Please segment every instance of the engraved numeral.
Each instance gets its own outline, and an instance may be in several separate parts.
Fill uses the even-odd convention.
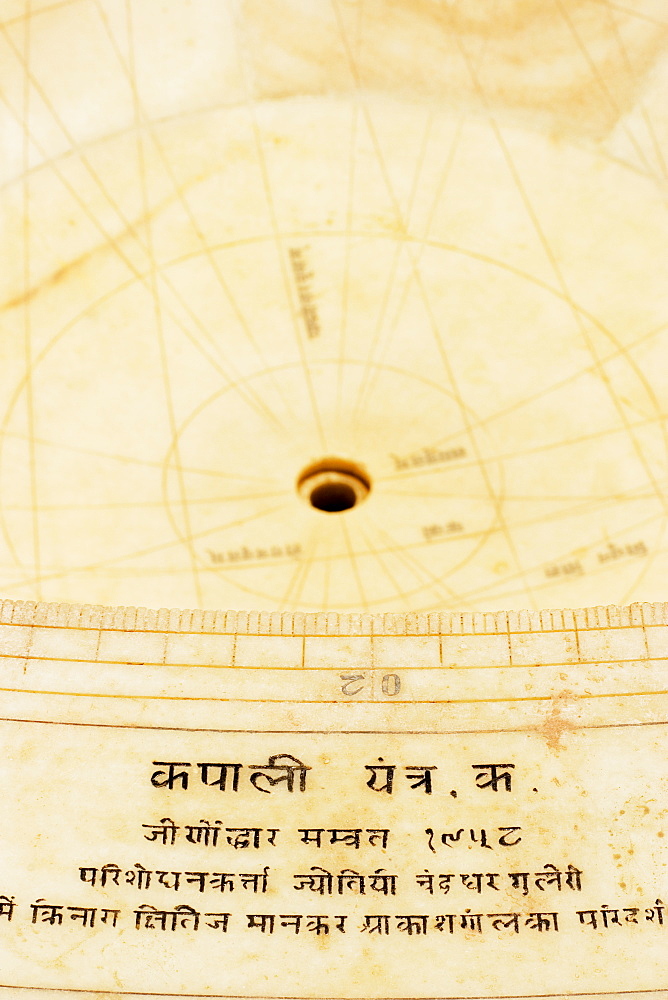
[[[350,675],[340,675],[340,679],[344,682],[341,686],[341,690],[343,694],[349,697],[353,697],[361,693],[365,686],[366,682],[366,674],[352,674]]]
[[[399,675],[393,673],[384,675],[381,684],[381,688],[384,695],[389,697],[393,697],[399,694],[401,689],[401,681]]]

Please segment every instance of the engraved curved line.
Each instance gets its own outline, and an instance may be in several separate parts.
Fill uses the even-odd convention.
[[[143,551],[128,554],[90,566],[78,567],[72,567],[63,571],[45,574],[45,578],[51,579],[63,577],[80,572],[87,572],[92,569],[100,569],[108,565],[129,559],[141,557],[154,551],[164,550],[177,543],[171,542]],[[460,601],[472,597],[478,596],[483,593],[497,593],[506,594],[521,593],[522,589],[509,591],[502,589],[514,576],[505,576],[501,581],[457,595],[456,600]],[[609,538],[613,539],[625,534],[630,530],[644,526],[657,520],[657,516],[653,516],[618,532],[610,534]],[[401,558],[405,558],[405,547],[390,544],[383,549],[383,553],[392,552],[396,554]],[[568,553],[555,557],[551,560],[543,562],[529,568],[528,572],[533,572],[542,568],[561,558],[565,558]],[[231,524],[222,526],[229,527],[273,512],[276,508],[272,509]],[[235,585],[250,593],[256,594],[259,592],[254,588],[249,588],[235,581]],[[216,527],[200,533],[194,537],[201,537],[220,529],[220,524]],[[20,582],[13,581],[13,586],[22,586],[29,585],[34,581],[29,580]],[[537,590],[542,590],[555,585],[553,583],[535,585]],[[314,561],[329,560],[330,556],[314,557]],[[372,604],[383,603],[384,598],[368,602]],[[433,545],[433,543],[419,543],[413,547]],[[486,536],[484,534],[480,539],[480,545],[485,541]],[[605,572],[605,569],[598,569],[592,572]],[[146,570],[147,575],[158,570]],[[312,607],[320,607],[320,604],[312,603]],[[227,572],[231,572],[233,567],[228,567]],[[338,558],[345,558],[345,554],[341,554]],[[439,579],[431,576],[432,581]],[[439,584],[443,585],[442,580],[438,580]],[[349,606],[355,608],[354,603]],[[420,586],[419,591],[425,588]],[[428,572],[423,569],[424,574]]]
[[[74,575],[96,571],[130,560],[140,558],[173,548],[181,546],[185,540],[180,537],[169,541],[93,563],[80,566],[74,566],[42,575],[42,580],[50,580],[61,579],[70,575]],[[187,540],[191,542],[210,535],[218,531],[244,524],[268,515],[282,508],[282,504],[230,522],[216,524],[215,526],[194,534]],[[18,587],[30,586],[34,584],[34,577],[22,581],[10,580],[11,586]]]
[[[23,314],[23,336],[24,358],[27,374],[26,387],[29,482],[33,560],[36,576],[35,582],[37,597],[41,599],[41,555],[37,466],[35,442],[36,422],[34,391],[32,376],[33,362],[31,300],[26,296],[31,284],[31,268],[32,221],[30,179],[27,175],[27,168],[30,161],[30,146],[29,125],[31,118],[31,78],[30,71],[31,49],[31,17],[27,16],[23,23],[23,50],[22,61],[24,69],[23,78],[22,108],[25,125],[22,144],[23,170],[24,174],[22,187],[23,205],[23,289],[24,293]],[[30,0],[27,0],[25,11],[27,15],[31,13]]]
[[[192,120],[210,117],[213,112],[222,112],[239,110],[240,102],[230,101],[219,101],[218,103],[202,108],[188,109],[172,114],[161,115],[157,121],[162,125],[178,123],[185,118]],[[95,136],[76,144],[77,156],[80,150],[84,152],[106,143],[126,136],[134,131],[132,127],[125,126],[100,136]],[[614,152],[604,147],[597,147],[596,153],[604,160],[648,180],[647,173],[643,171],[635,164],[621,158]],[[68,159],[74,154],[71,148],[46,157],[43,161],[30,165],[29,170],[31,174],[52,167],[54,163]],[[263,106],[280,106],[287,99],[280,97],[262,99]],[[0,192],[16,183],[16,177],[0,182]],[[322,98],[322,101],[333,105],[339,103],[335,96],[330,99]],[[573,144],[591,153],[591,146],[575,142]],[[5,96],[0,95],[7,107],[11,108]],[[661,26],[668,26],[668,22],[656,22]],[[3,26],[0,21],[0,32],[3,32]],[[70,0],[74,3],[80,0]],[[605,0],[596,0],[597,3]]]
[[[143,500],[119,502],[40,504],[40,512],[76,511],[81,510],[101,510],[145,508],[151,509],[164,507],[164,499]],[[228,502],[234,502],[273,499],[280,497],[292,497],[292,490],[277,490],[251,494],[232,494],[199,498],[188,497],[189,506],[218,505]],[[12,504],[5,504],[4,510],[14,512],[32,510],[31,505]],[[189,471],[185,466],[183,471]]]
[[[267,364],[266,358],[260,348],[246,317],[239,306],[205,239],[186,194],[186,187],[178,183],[171,163],[157,134],[154,124],[147,116],[137,94],[138,105],[141,109],[141,127],[147,130],[167,172],[176,198],[182,206],[188,218],[193,233],[200,244],[218,284],[231,306],[234,314],[245,335],[263,364]],[[135,90],[133,69],[124,58],[112,31],[108,18],[99,0],[92,0],[98,15],[102,23],[121,70],[129,85]],[[288,400],[282,393],[279,384],[275,385],[289,410]]]
[[[434,313],[416,260],[410,252],[410,243],[407,244],[413,275],[429,320],[429,328],[434,340],[447,378],[460,410],[463,424],[473,452],[478,462],[480,473],[488,488],[490,499],[495,506],[509,552],[519,572],[523,572],[512,534],[505,524],[502,507],[499,502],[488,476],[487,468],[483,461],[475,434],[469,423],[467,409],[445,346],[437,319]],[[381,150],[378,137],[367,105],[363,102],[362,106],[368,129],[372,139],[377,159],[395,215],[401,226],[402,234],[406,233],[407,229]],[[352,58],[338,0],[332,0],[332,5],[337,21],[340,36],[346,52],[352,77],[359,91],[360,85],[359,76]],[[533,604],[533,598],[529,582],[524,576],[527,597]]]
[[[142,459],[127,455],[109,453],[92,449],[78,447],[68,443],[58,442],[37,435],[35,442],[40,445],[62,451],[66,451],[98,458],[110,461],[150,468],[162,469],[165,462],[156,460]],[[264,477],[248,475],[242,472],[234,473],[228,473],[218,470],[205,469],[184,465],[183,470],[193,475],[266,483],[275,481]],[[4,430],[1,435],[6,438],[27,439],[27,435],[20,432]],[[13,509],[12,505],[5,505],[7,509]],[[73,2],[80,2],[80,0],[73,0]],[[43,504],[40,509],[45,509]]]
[[[175,661],[170,659],[131,661],[120,659],[113,659],[67,656],[52,657],[44,655],[35,656],[1,653],[0,660],[26,661],[31,664],[48,663],[79,663],[91,666],[106,665],[137,667],[176,667],[189,670],[256,671],[291,671],[301,673],[305,670],[316,673],[338,672],[342,666],[337,663],[331,666],[315,666],[306,662],[281,665],[273,664],[269,666],[263,663],[238,665],[222,662],[213,664]],[[533,671],[560,670],[585,666],[621,666],[649,662],[659,664],[665,663],[666,656],[618,657],[606,657],[567,659],[546,663],[540,662],[538,652],[536,663],[493,662],[487,660],[465,664],[431,665],[423,662],[418,666],[403,666],[402,671],[443,671],[449,674],[453,671],[486,670],[524,670]],[[422,639],[424,635],[400,637]],[[429,635],[425,638],[438,639],[437,635]],[[440,637],[458,639],[459,635]],[[509,632],[510,638],[521,633]],[[497,638],[504,633],[493,633]],[[534,636],[542,633],[527,633]],[[373,669],[384,669],[382,665]]]
[[[21,694],[56,697],[67,697],[112,700],[202,703],[265,704],[293,705],[298,704],[319,705],[350,704],[342,699],[249,698],[188,696],[182,695],[145,695],[97,692],[65,691],[0,687],[0,693]],[[553,702],[556,696],[553,694],[516,697],[464,699],[446,697],[439,699],[402,699],[392,698],[392,704],[419,705],[467,705],[523,703],[530,702]],[[668,696],[668,689],[646,691],[627,691],[600,693],[580,693],[573,695],[573,702],[614,698],[619,699],[635,697],[657,697]],[[355,704],[379,704],[372,699],[356,697]]]
[[[57,157],[50,165],[53,172],[103,238],[102,248],[113,251],[150,295],[152,291],[150,283],[150,268],[143,270],[132,262],[119,245],[121,240],[128,236],[135,238],[140,246],[137,233],[147,222],[146,214],[134,223],[127,220],[96,173],[82,157],[82,161],[123,224],[122,232],[112,235],[90,209],[79,192],[56,167]],[[219,338],[215,337],[180,294],[168,276],[166,264],[160,273],[160,280],[168,289],[176,301],[184,310],[187,316],[208,342],[215,348],[226,368],[224,368],[210,355],[205,346],[187,327],[171,308],[167,310],[170,317],[191,344],[225,378],[229,378],[228,371],[236,372],[236,368],[224,352]],[[254,400],[258,412],[263,412],[270,422],[279,423],[275,414],[267,408],[263,400],[259,397]],[[53,109],[52,114],[68,139],[76,149],[76,144],[64,127]],[[32,143],[41,151],[41,144],[32,136]],[[100,247],[83,255],[81,261],[86,259]],[[148,213],[150,217],[163,206],[159,205]],[[91,309],[90,305],[80,315],[84,315]],[[8,107],[5,97],[0,93],[0,97]],[[29,296],[35,295],[36,290],[31,289]],[[126,288],[125,283],[118,288]],[[47,281],[53,281],[53,275]],[[201,257],[201,249],[197,255]]]
[[[581,336],[592,358],[606,390],[630,438],[633,448],[644,467],[647,477],[654,487],[659,500],[668,510],[668,502],[661,492],[641,448],[633,435],[629,430],[626,415],[610,384],[608,376],[600,362],[593,344],[584,324],[576,303],[571,298],[566,281],[558,261],[544,231],[501,130],[490,108],[486,93],[477,72],[459,38],[458,45],[467,65],[472,82],[483,108],[489,116],[490,124],[531,223],[540,242],[550,266],[580,329]],[[450,13],[443,9],[447,21]],[[635,364],[628,358],[630,364]]]
[[[128,553],[96,563],[83,566],[75,566],[62,570],[43,574],[43,579],[57,579],[83,572],[103,569],[123,561],[139,558],[179,545],[182,540],[176,539],[146,549]],[[218,531],[274,513],[279,507],[273,507],[266,510],[235,521],[217,525],[194,535],[193,539],[204,537]],[[494,592],[495,587],[501,588],[510,581],[517,578],[515,574],[505,576],[501,581],[461,593],[457,599],[464,600],[488,592]],[[662,514],[652,516],[616,532],[609,533],[606,537],[613,540],[627,534],[631,530],[635,530],[662,519],[666,516]],[[390,543],[380,550],[383,554],[388,553],[395,553],[401,558],[407,551],[405,546],[398,545],[390,539]],[[569,553],[565,552],[547,561],[538,563],[528,568],[527,572],[533,572],[567,557]],[[485,532],[458,536],[460,538],[478,538],[481,544],[487,540],[488,535],[500,529],[492,527]],[[344,552],[338,555],[314,556],[313,562],[347,558]],[[9,581],[13,587],[31,586],[35,581],[31,578],[21,581]],[[410,549],[433,547],[434,542],[417,542]],[[235,585],[250,593],[258,593],[255,589],[246,587],[235,580]],[[536,585],[536,590],[554,586],[554,582],[542,585]],[[217,572],[231,573],[236,567],[231,566]],[[158,569],[148,569],[144,572],[149,575],[156,572],[163,572]],[[318,603],[308,602],[310,607],[320,608]],[[383,603],[383,599],[368,602],[372,604]],[[442,578],[431,577],[442,585]],[[604,568],[593,572],[606,572]],[[509,593],[522,593],[521,589]]]
[[[27,371],[18,382],[10,398],[0,430],[0,456],[4,445],[7,425],[32,373],[48,354],[79,320],[81,316],[95,309],[101,303],[112,297],[117,293],[118,289],[114,289],[87,306],[85,310],[74,318],[56,334],[49,339],[37,356],[33,357],[33,367],[31,371]],[[0,490],[0,524],[9,549],[16,563],[21,564],[9,533],[4,514],[3,501],[3,495]],[[244,401],[248,403],[241,389],[245,388],[246,378],[233,381],[228,380],[228,388],[236,389]],[[133,283],[133,279],[129,279],[122,287],[128,287]],[[164,463],[157,463],[159,468],[164,468]],[[222,369],[220,374],[225,374]]]
[[[638,603],[625,607],[613,606],[586,607],[577,609],[531,611],[466,612],[431,614],[419,612],[359,615],[361,614],[285,613],[253,611],[206,611],[191,609],[151,609],[122,606],[94,606],[63,603],[39,603],[32,601],[0,601],[1,626],[11,629],[59,630],[76,634],[81,630],[93,630],[105,634],[125,633],[170,636],[286,636],[299,639],[359,636],[371,639],[381,637],[399,638],[484,636],[489,635],[528,635],[599,632],[608,628],[612,635],[623,634],[625,630],[665,630],[668,620],[668,602]],[[213,628],[213,618],[222,619],[219,627]],[[397,622],[409,630],[397,633]],[[264,622],[270,631],[262,631],[260,626]],[[331,632],[332,624],[340,630]],[[527,627],[518,626],[521,620]],[[278,629],[271,627],[272,620]]]
[[[419,580],[420,576],[427,582],[403,591],[406,598],[430,588],[438,595],[441,591],[447,594],[446,598],[441,597],[441,601],[461,602],[461,595],[445,580],[452,576],[477,554],[481,550],[498,527],[495,517],[493,522],[479,533],[470,535],[471,539],[477,539],[477,544],[453,567],[443,572],[440,576],[433,573],[418,558],[412,550],[428,543],[418,543],[409,547],[397,543],[388,531],[373,522],[373,527],[378,535],[385,539],[384,548],[373,550],[374,555],[392,554],[405,564]],[[373,603],[384,603],[381,598]]]
[[[492,594],[497,599],[523,593],[522,588],[504,589],[505,585],[517,578],[517,574],[505,576],[502,580],[465,592],[462,597],[467,600],[478,598],[486,594]],[[628,534],[629,531],[639,529],[655,523],[665,521],[666,516],[664,513],[652,516],[616,532],[608,533],[606,539],[617,539]],[[567,550],[550,560],[535,564],[528,568],[528,572],[536,572],[554,563],[568,559],[572,550]],[[540,591],[556,588],[555,582],[550,580],[539,584],[535,584],[535,590]],[[588,572],[589,577],[607,572],[607,567],[604,565]]]
[[[495,455],[488,461],[510,461],[533,454],[541,454],[555,449],[572,447],[587,441],[593,441],[619,434],[625,434],[625,428],[618,426],[587,434],[554,442],[549,442],[527,448]],[[393,473],[380,477],[376,477],[376,482],[409,482],[417,478],[442,474],[450,468],[456,471],[476,466],[475,461],[458,461],[450,465],[418,467],[409,471]],[[637,428],[650,426],[668,420],[668,414],[657,418],[654,417],[631,423],[632,427]],[[655,490],[651,491],[656,499]]]
[[[121,234],[111,235],[89,209],[78,191],[53,167],[54,172],[63,185],[77,202],[87,218],[103,237],[103,248],[112,250],[128,268],[134,278],[126,282],[121,282],[115,289],[96,300],[94,304],[88,303],[84,309],[57,334],[52,337],[40,354],[37,363],[60,338],[64,332],[68,330],[98,305],[108,300],[137,281],[149,295],[151,294],[150,281],[150,269],[143,270],[133,264],[121,248],[119,241],[125,235],[132,233],[147,221],[144,217],[135,224],[127,223],[126,228]],[[210,354],[206,347],[184,323],[170,307],[166,310],[171,319],[191,344],[218,372],[224,378],[229,380],[229,371],[235,372],[235,366],[225,357],[219,342],[204,326],[201,321],[180,295],[168,277],[164,268],[159,278],[168,289],[201,333],[216,349],[225,365],[225,368]],[[255,408],[266,416],[270,423],[277,423],[276,414],[267,408],[263,400],[259,397],[254,400]],[[33,295],[32,291],[29,296],[23,295],[24,301]],[[81,260],[85,259],[91,254],[86,254]],[[33,138],[33,144],[40,146]],[[23,386],[25,379],[18,383]],[[1,93],[0,99],[4,99]]]
[[[499,596],[523,593],[522,588],[507,590],[502,589],[511,581],[517,579],[518,574],[510,574],[493,583],[461,593],[456,596],[456,601],[460,602],[477,597],[485,593]],[[625,535],[632,530],[638,529],[662,519],[666,516],[659,513],[615,532],[608,533],[606,539],[613,540]],[[405,546],[393,544],[390,538],[390,543],[380,550],[383,554],[392,553],[401,559],[409,558],[408,551]],[[558,554],[552,559],[528,567],[526,571],[530,573],[536,572],[555,562],[568,558],[570,550],[566,552]],[[340,553],[333,556],[313,557],[316,562],[324,560],[326,566],[338,559],[346,559],[346,553]],[[555,586],[554,582],[550,581],[546,583],[536,584],[534,589],[541,591]],[[358,606],[352,602],[337,605],[342,610],[356,610]],[[419,542],[411,546],[411,550],[433,546],[433,542]],[[304,601],[302,606],[322,610],[319,602],[308,602]],[[368,601],[370,605],[384,605],[386,597]],[[470,535],[469,537],[478,538],[480,546],[486,541],[487,535]],[[442,602],[422,610],[443,610]],[[236,585],[250,593],[257,594],[256,590],[244,587],[235,580]],[[606,572],[606,567],[592,571],[589,575]],[[445,573],[439,580],[439,584],[449,590],[444,581]],[[407,595],[426,588],[420,587],[413,591],[405,591]],[[458,609],[457,603],[448,603],[454,610]],[[499,531],[498,527],[489,531]],[[464,562],[471,556],[467,556]]]
[[[465,248],[435,240],[425,240],[405,235],[404,240],[459,254],[477,260],[513,274],[544,290],[562,301],[576,313],[590,322],[614,344],[616,349],[607,355],[594,360],[591,364],[530,397],[472,424],[474,428],[483,426],[500,416],[506,415],[526,404],[579,378],[585,373],[594,372],[618,357],[625,357],[631,369],[644,387],[650,400],[659,414],[660,410],[656,396],[643,371],[628,353],[646,340],[658,335],[665,330],[665,323],[642,335],[625,347],[621,346],[610,330],[596,317],[580,306],[560,289],[523,270],[487,255]],[[265,240],[265,235],[221,245],[220,249]],[[378,237],[378,233],[368,233],[361,231],[353,234],[360,237]],[[337,232],[318,235],[323,236],[339,237],[346,233]],[[294,239],[307,235],[300,231],[289,235]],[[666,436],[666,429],[662,427],[662,431],[668,451],[668,440]],[[449,436],[438,440],[438,443],[448,440]]]

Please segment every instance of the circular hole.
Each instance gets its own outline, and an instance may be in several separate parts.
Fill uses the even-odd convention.
[[[311,505],[317,509],[328,512],[340,512],[352,508],[357,503],[357,497],[354,489],[346,482],[329,481],[316,486],[312,491],[309,498]]]
[[[297,482],[298,493],[315,509],[328,513],[340,513],[354,507],[366,497],[370,490],[370,481],[364,470],[359,466],[346,460],[331,457],[319,461],[307,467],[302,473]]]

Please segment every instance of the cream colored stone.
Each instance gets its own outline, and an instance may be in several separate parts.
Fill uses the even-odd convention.
[[[667,996],[666,606],[643,603],[666,596],[666,513],[668,59],[664,0],[87,0],[3,0],[0,12],[0,591],[28,602],[0,607],[0,1000],[180,996],[257,1000],[426,1000]],[[315,468],[324,481],[363,499],[345,511],[327,512],[298,483]],[[294,756],[293,789],[250,776]],[[177,788],[152,785],[153,761],[174,762]],[[259,846],[235,849],[226,839],[247,826]],[[323,893],[292,884],[315,869],[325,878]],[[331,840],[333,830],[359,830],[360,848]],[[118,881],[101,886],[101,868],[117,863]],[[536,880],[554,864],[562,887]],[[483,785],[496,761],[498,791]]]
[[[493,638],[514,638],[507,615],[475,616],[466,637],[472,658],[487,668],[425,665],[426,642],[462,641],[461,620],[443,615],[436,631],[425,616],[413,619],[414,636],[400,634],[407,620],[361,618],[352,640],[347,618],[284,617],[280,624],[305,645],[304,668],[293,671],[271,655],[272,638],[243,616],[214,628],[186,612],[170,616],[168,632],[159,613],[127,611],[110,627],[106,611],[88,611],[87,624],[101,633],[100,651],[121,643],[129,665],[110,667],[99,654],[82,663],[76,608],[4,606],[0,741],[2,747],[3,819],[0,835],[0,991],[11,998],[54,996],[338,997],[498,998],[643,995],[659,998],[666,993],[666,951],[665,664],[629,663],[626,655],[638,632],[665,632],[668,605],[628,608],[605,634],[609,662],[557,665],[500,667],[487,660]],[[259,654],[254,664],[200,668],[196,643],[215,637]],[[192,662],[160,669],[136,661],[148,640],[169,647],[178,639],[191,641]],[[543,639],[553,659],[552,627],[533,614],[525,619],[538,650]],[[27,670],[17,672],[12,655],[11,629],[29,636]],[[44,636],[57,634],[62,663],[39,659],[50,648]],[[589,633],[585,624],[574,629],[578,648]],[[376,654],[358,644],[373,632]],[[577,616],[595,620],[601,608]]]

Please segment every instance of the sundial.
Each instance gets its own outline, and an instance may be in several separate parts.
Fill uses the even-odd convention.
[[[171,0],[6,0],[0,5],[1,235],[0,506],[2,796],[10,803],[0,873],[0,997],[79,995],[449,998],[667,995],[665,702],[668,436],[666,4],[658,0],[272,0]],[[41,786],[52,753],[60,774],[33,803],[24,789]]]

